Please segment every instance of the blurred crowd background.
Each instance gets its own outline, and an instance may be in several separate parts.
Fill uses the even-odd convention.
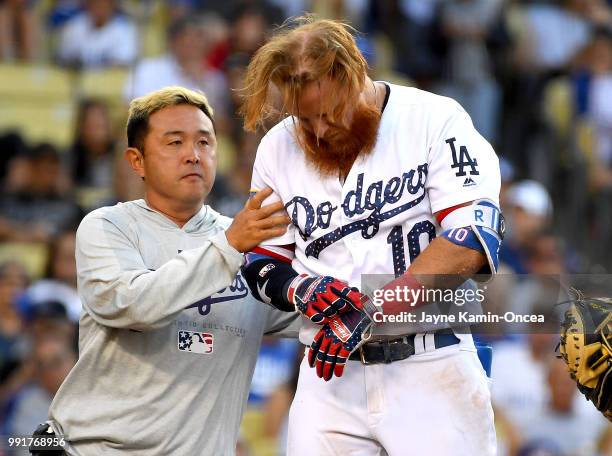
[[[501,160],[503,186],[502,205],[510,226],[502,252],[503,271],[509,276],[524,274],[607,274],[612,262],[612,0],[0,0],[0,315],[0,435],[27,435],[45,418],[50,401],[77,358],[77,324],[81,306],[76,290],[74,254],[75,231],[82,216],[94,208],[141,197],[142,186],[123,161],[124,127],[129,100],[153,90],[176,84],[205,91],[216,112],[219,144],[219,173],[208,203],[226,215],[236,214],[248,195],[251,169],[260,135],[244,133],[237,111],[244,72],[251,55],[286,18],[309,10],[323,17],[345,19],[361,32],[356,39],[370,65],[373,78],[417,87],[455,98],[466,108],[478,130],[493,144]],[[492,389],[501,455],[612,455],[612,429],[578,393],[555,354],[556,327],[548,333],[494,338]],[[262,455],[285,454],[286,416],[296,385],[297,366],[302,350],[296,341],[265,339],[256,370],[237,454]],[[524,287],[509,307],[532,312],[539,301],[533,287]],[[504,287],[499,293],[506,297],[514,292]]]

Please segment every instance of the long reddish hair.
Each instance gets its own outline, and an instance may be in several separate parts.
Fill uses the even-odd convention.
[[[295,110],[301,91],[307,84],[328,76],[337,83],[338,91],[334,99],[343,101],[335,105],[333,110],[327,111],[330,121],[342,119],[344,111],[351,103],[355,103],[364,86],[368,67],[365,59],[359,50],[352,34],[355,30],[343,22],[328,20],[318,20],[311,16],[303,16],[292,20],[280,27],[271,39],[257,51],[248,66],[246,76],[246,84],[241,112],[246,130],[254,131],[268,119],[283,116],[287,110]],[[272,92],[276,89],[280,94],[282,106],[274,106]]]

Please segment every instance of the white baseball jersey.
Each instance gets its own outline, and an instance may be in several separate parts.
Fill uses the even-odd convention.
[[[295,244],[295,256],[291,264],[297,272],[315,275],[330,275],[359,288],[362,274],[401,274],[420,253],[442,230],[434,215],[438,211],[477,199],[486,198],[499,205],[500,176],[498,159],[490,144],[476,131],[467,113],[454,100],[416,89],[389,84],[390,92],[382,116],[376,145],[370,154],[356,161],[344,183],[336,177],[323,177],[310,165],[295,138],[294,124],[298,119],[288,118],[271,129],[260,143],[253,171],[252,189],[271,187],[275,194],[268,199],[281,198],[293,223],[285,235],[266,242],[262,247]],[[309,322],[302,329],[300,337],[303,343],[310,343],[317,328]]]
[[[79,294],[83,303],[79,332],[79,359],[55,396],[49,414],[55,433],[64,435],[70,446],[66,451],[70,456],[110,454],[150,455],[234,455],[237,437],[261,340],[263,333],[281,333],[295,337],[296,329],[289,326],[295,316],[263,305],[253,298],[238,271],[243,262],[243,255],[228,244],[224,231],[232,221],[205,206],[181,228],[140,200],[94,210],[84,218],[77,232],[76,256]]]

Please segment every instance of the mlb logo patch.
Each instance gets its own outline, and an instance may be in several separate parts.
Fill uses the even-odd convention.
[[[178,350],[188,352],[202,354],[209,354],[213,353],[214,338],[214,334],[181,330],[178,333]]]
[[[275,268],[275,265],[271,263],[262,268],[258,275],[263,278],[270,270]]]

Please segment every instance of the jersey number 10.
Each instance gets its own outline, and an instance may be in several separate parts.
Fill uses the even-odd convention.
[[[407,236],[408,248],[408,253],[410,260],[408,264],[412,263],[421,252],[420,237],[423,234],[427,234],[428,238],[427,243],[430,243],[436,236],[436,230],[434,225],[430,221],[426,220],[417,223],[412,227]],[[405,259],[404,238],[402,226],[395,226],[391,231],[387,237],[387,243],[391,245],[394,271],[395,277],[399,277],[405,273],[407,266]]]

